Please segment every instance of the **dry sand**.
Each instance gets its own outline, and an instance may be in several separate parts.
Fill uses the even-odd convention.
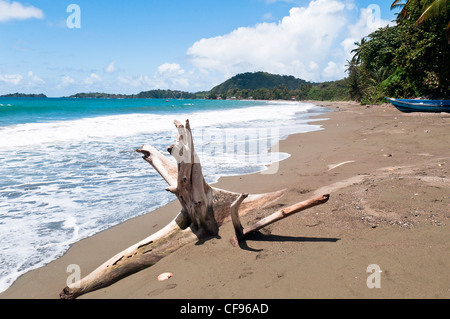
[[[216,186],[238,192],[261,193],[287,188],[287,194],[269,207],[245,216],[242,224],[253,222],[281,207],[326,193],[332,194],[328,203],[310,209],[271,225],[235,248],[228,242],[234,231],[231,222],[222,226],[219,237],[200,244],[191,244],[162,259],[154,266],[128,277],[109,287],[85,295],[80,298],[201,298],[284,298],[288,299],[309,298],[450,298],[449,248],[450,236],[450,180],[448,173],[450,166],[450,114],[401,113],[389,105],[367,107],[345,102],[314,102],[335,111],[320,116],[324,130],[294,135],[280,142],[280,150],[292,155],[280,163],[276,174],[259,174],[221,178]],[[158,210],[131,220],[73,245],[64,256],[46,266],[30,272],[19,278],[0,298],[56,298],[66,283],[68,265],[77,264],[81,267],[82,275],[86,275],[113,255],[161,228],[175,216],[180,207],[176,201]],[[372,274],[366,270],[371,263],[380,266],[380,288],[367,288],[367,278]],[[159,283],[156,278],[163,272],[171,272],[175,276]]]

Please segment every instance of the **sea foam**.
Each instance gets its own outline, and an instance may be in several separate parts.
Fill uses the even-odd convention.
[[[202,108],[197,106],[205,102],[194,100],[185,100],[178,103],[191,105],[175,108],[173,112],[126,112],[84,117],[76,116],[63,120],[52,115],[47,119],[26,123],[12,123],[0,127],[0,249],[0,292],[8,288],[21,274],[46,264],[62,255],[73,243],[127,220],[153,210],[175,199],[174,195],[164,191],[166,184],[160,177],[134,150],[144,144],[151,144],[167,155],[166,148],[174,142],[177,134],[172,121],[190,119],[195,146],[201,160],[205,177],[209,183],[214,183],[220,176],[242,174],[264,170],[266,165],[287,158],[289,154],[269,151],[278,141],[290,134],[321,129],[318,125],[310,125],[310,115],[324,111],[311,104],[292,102],[267,102],[237,103],[235,108],[221,107],[225,102],[217,101],[217,107]]]

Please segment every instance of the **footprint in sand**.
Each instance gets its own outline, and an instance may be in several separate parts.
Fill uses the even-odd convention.
[[[253,274],[253,272],[251,268],[247,267],[243,269],[244,273],[243,271],[239,276],[239,279],[245,278],[246,277],[252,274]]]
[[[154,296],[158,295],[162,293],[166,290],[175,289],[173,288],[177,287],[177,284],[169,284],[164,287],[165,288],[159,288],[151,291],[146,295],[150,296]]]
[[[258,260],[259,259],[263,259],[269,256],[267,253],[258,253],[255,258]]]

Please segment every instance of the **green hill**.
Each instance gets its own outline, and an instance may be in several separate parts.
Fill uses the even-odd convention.
[[[318,83],[308,82],[302,79],[295,78],[294,76],[278,75],[262,72],[251,73],[249,72],[236,75],[210,90],[207,97],[211,99],[219,98],[223,99],[228,98],[256,99],[261,100],[349,100],[348,87],[348,83],[347,79]]]
[[[224,94],[233,90],[247,90],[268,89],[272,89],[284,85],[289,90],[293,90],[297,89],[302,85],[308,83],[304,80],[293,77],[295,76],[277,75],[264,72],[256,72],[254,73],[248,72],[244,73],[238,74],[227,80],[221,84],[211,89],[210,93],[215,94]]]
[[[128,98],[133,99],[137,98],[184,99],[214,99],[219,98],[224,99],[228,98],[268,100],[349,100],[348,85],[348,79],[318,83],[309,82],[292,76],[271,74],[266,72],[249,72],[236,75],[208,91],[198,92],[193,93],[176,90],[161,90],[161,89],[145,91],[132,95],[102,93],[96,92],[92,93],[80,93],[70,96],[70,98]]]

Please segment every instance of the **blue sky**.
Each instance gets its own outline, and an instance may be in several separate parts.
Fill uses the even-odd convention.
[[[209,89],[237,73],[259,71],[291,75],[310,81],[336,80],[344,77],[345,64],[353,47],[353,43],[377,28],[392,23],[396,13],[389,10],[391,1],[325,0],[188,0],[156,0],[136,1],[114,0],[57,0],[0,0],[0,94],[17,92],[32,93],[44,93],[50,96],[65,96],[79,92],[137,93],[153,89],[178,89],[194,92]],[[78,5],[81,14],[74,16],[76,11],[66,12],[70,4]],[[80,23],[79,28],[69,28],[68,21]]]

